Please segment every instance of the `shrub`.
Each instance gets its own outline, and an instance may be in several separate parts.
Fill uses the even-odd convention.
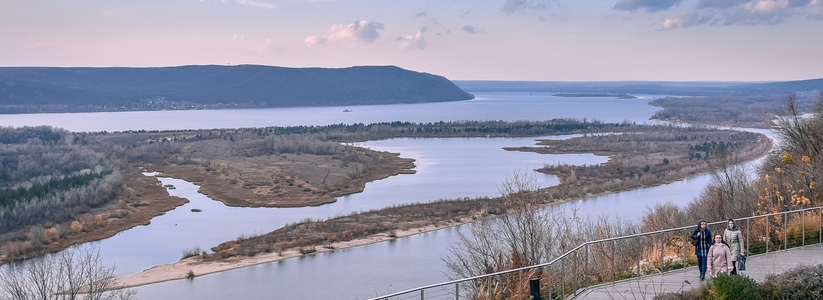
[[[76,234],[82,231],[83,230],[83,226],[80,222],[75,220],[71,222],[70,226],[72,233]]]
[[[57,228],[53,227],[47,229],[45,229],[44,234],[46,241],[52,241],[57,239],[58,237],[58,232]]]
[[[804,218],[798,217],[794,218],[789,221],[787,235],[789,247],[794,247],[802,245],[804,243],[803,239],[805,238],[805,244],[818,243],[820,234],[819,225],[820,219],[818,215],[814,214],[808,214]]]
[[[186,278],[190,280],[194,279],[195,275],[193,271],[193,270],[190,269],[187,271]]]
[[[776,299],[823,299],[823,263],[815,266],[799,266],[779,274],[768,275],[762,286],[768,295]]]
[[[697,300],[708,299],[709,297],[707,294],[708,289],[704,288],[696,288],[678,293],[673,292],[661,294],[654,297],[655,300]]]
[[[191,257],[197,256],[201,254],[201,250],[199,246],[195,246],[197,247],[190,248],[183,250],[183,254],[182,259],[185,259]]]
[[[101,214],[98,214],[94,215],[94,220],[93,222],[95,227],[101,227],[105,225],[106,224],[105,219]]]
[[[743,300],[758,299],[764,299],[764,292],[753,279],[747,276],[741,276],[721,274],[714,278],[708,286],[711,299],[724,300],[730,300],[739,299]]]
[[[219,257],[225,259],[233,256],[236,255],[235,251],[231,249],[225,249],[227,250],[222,250],[217,253]]]
[[[316,250],[314,246],[310,246],[306,247],[303,247],[299,248],[298,252],[304,255],[309,254],[316,252]]]

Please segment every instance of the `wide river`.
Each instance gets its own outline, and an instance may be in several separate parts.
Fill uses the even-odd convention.
[[[364,147],[395,152],[416,160],[416,174],[399,175],[367,184],[364,192],[338,198],[336,203],[316,207],[298,208],[241,208],[227,207],[197,192],[197,186],[178,179],[161,178],[162,183],[176,186],[168,193],[189,199],[190,203],[153,219],[150,225],[136,227],[97,243],[106,265],[116,265],[118,275],[132,274],[155,265],[177,261],[185,249],[196,247],[207,249],[220,243],[244,235],[261,234],[307,218],[318,219],[405,203],[478,196],[498,196],[501,182],[515,172],[534,174],[542,186],[556,185],[557,177],[532,172],[536,168],[552,163],[595,164],[605,162],[607,158],[586,154],[548,155],[503,151],[501,147],[532,145],[536,138],[466,138],[416,139],[403,138],[361,143]],[[547,93],[478,92],[474,100],[425,104],[263,109],[0,115],[2,126],[26,126],[49,125],[75,131],[163,130],[364,123],[400,121],[425,122],[471,120],[546,120],[557,118],[593,119],[610,122],[652,123],[648,119],[658,109],[647,104],[655,96],[642,96],[636,99],[554,97]],[[183,280],[154,284],[136,288],[139,299],[360,299],[447,280],[443,258],[448,256],[449,245],[456,240],[458,227],[425,233],[388,242],[318,254]],[[710,176],[704,175],[664,185],[595,197],[562,205],[563,210],[576,207],[587,215],[595,217],[601,215],[637,220],[646,209],[658,203],[671,202],[684,205],[693,200],[710,181]],[[194,208],[202,209],[200,213],[190,212]]]

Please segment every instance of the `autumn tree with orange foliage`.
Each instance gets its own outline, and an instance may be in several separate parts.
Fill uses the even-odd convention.
[[[817,186],[821,175],[821,163],[823,163],[823,92],[821,92],[812,117],[801,113],[795,96],[787,97],[785,109],[777,119],[775,130],[783,141],[780,151],[770,156],[761,169],[761,177],[758,184],[761,188],[756,214],[773,213],[823,205],[823,200]]]

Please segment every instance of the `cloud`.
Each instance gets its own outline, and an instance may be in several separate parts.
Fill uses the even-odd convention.
[[[661,30],[670,30],[680,28],[684,28],[691,27],[708,23],[712,21],[712,18],[702,17],[695,13],[690,13],[688,14],[680,15],[667,18],[663,22]]]
[[[475,28],[473,26],[469,25],[466,25],[461,29],[465,32],[471,34],[475,34],[477,32]]]
[[[768,13],[784,9],[788,7],[788,0],[780,0],[776,1],[772,0],[766,0],[764,1],[755,1],[747,3],[744,6],[746,9],[752,12],[757,13],[759,12]]]
[[[423,11],[424,12],[420,12],[416,14],[415,13],[415,18],[422,18],[427,16],[427,12]]]
[[[419,30],[414,34],[403,37],[399,37],[395,40],[400,42],[399,48],[403,50],[424,50],[426,46],[426,42],[423,30]]]
[[[254,7],[271,9],[275,8],[279,8],[279,6],[278,5],[262,1],[254,0],[236,0],[236,3],[244,5],[246,5]]]
[[[308,46],[313,46],[330,42],[338,42],[348,44],[371,44],[380,38],[379,30],[383,30],[385,26],[379,22],[373,22],[365,20],[357,21],[350,24],[341,24],[332,26],[327,34],[322,36],[315,35],[304,38],[304,43]]]
[[[738,6],[747,2],[749,2],[752,0],[699,0],[697,6],[698,9],[709,8],[726,8]]]
[[[310,36],[305,38],[304,41],[305,45],[310,47],[326,43],[328,41],[327,39],[323,37],[319,37],[315,35],[316,36]]]
[[[823,14],[823,0],[699,0],[691,12],[683,14],[676,14],[666,17],[660,25],[660,30],[667,30],[697,26],[721,26],[744,25],[748,26],[781,24],[792,18],[804,18],[808,20],[820,19]],[[626,5],[632,3],[646,2],[650,0],[621,0],[615,7],[622,3]],[[645,6],[633,6],[634,10],[644,9],[649,12],[653,12]]]
[[[557,2],[554,0],[506,0],[502,8],[501,7],[501,12],[508,14],[518,13],[530,9],[545,9],[551,4]]]
[[[634,12],[640,10],[644,10],[647,12],[654,12],[666,10],[672,7],[679,5],[684,0],[621,0],[612,7],[616,10],[630,11]]]

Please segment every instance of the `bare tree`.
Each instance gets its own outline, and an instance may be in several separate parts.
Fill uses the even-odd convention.
[[[0,272],[0,300],[73,300],[77,299],[98,300],[135,299],[135,293],[128,289],[123,289],[117,284],[113,275],[115,269],[103,266],[98,250],[90,246],[77,246],[58,253],[11,264],[4,266]]]
[[[702,196],[706,198],[709,202],[708,208],[713,209],[710,211],[705,211],[699,214],[691,215],[697,219],[701,219],[718,220],[739,217],[749,215],[754,211],[756,204],[756,194],[754,190],[752,180],[749,176],[744,164],[733,154],[726,151],[714,156],[709,162],[716,171],[711,174],[713,180],[711,184],[707,186]]]
[[[488,218],[468,225],[468,231],[458,231],[458,242],[450,247],[450,255],[444,260],[453,278],[466,278],[549,262],[587,241],[628,234],[637,232],[637,226],[618,220],[613,221],[601,218],[596,222],[580,216],[577,209],[565,209],[555,206],[545,206],[535,178],[520,174],[515,174],[505,180],[501,189],[503,205],[501,211],[489,214],[500,214],[495,218]],[[497,298],[518,294],[528,293],[529,287],[516,272],[466,285],[471,294],[468,299],[484,299],[481,295],[493,295]],[[580,274],[552,272],[542,268],[534,268],[525,272],[522,278],[542,278],[543,285],[553,282],[561,282],[560,276],[565,277],[566,282],[571,282],[571,278]],[[613,260],[611,256],[593,253],[598,250],[593,247],[591,256],[587,258],[577,253],[568,256],[563,263],[573,265],[576,261],[582,267],[586,258],[594,265]],[[621,245],[619,261],[632,261],[625,258],[639,256],[641,249],[631,249],[634,245]],[[605,271],[591,269],[582,271],[586,276],[605,277]]]
[[[535,199],[538,186],[535,178],[516,173],[511,177],[507,178],[501,188],[503,206],[502,211],[496,212],[492,211],[486,212],[500,217],[492,219],[485,219],[468,225],[469,233],[459,232],[459,242],[451,248],[452,255],[445,261],[448,267],[457,277],[469,277],[532,264],[546,259],[545,240],[551,232],[546,230],[555,224],[548,223],[549,217],[547,211],[537,209]]]
[[[804,153],[810,156],[819,157],[823,154],[823,134],[821,126],[823,122],[823,91],[818,97],[815,109],[816,118],[807,119],[800,109],[796,95],[791,95],[786,98],[786,103],[783,110],[780,113],[776,121],[775,131],[779,133],[781,137],[785,139],[783,146],[787,152],[791,152]]]

